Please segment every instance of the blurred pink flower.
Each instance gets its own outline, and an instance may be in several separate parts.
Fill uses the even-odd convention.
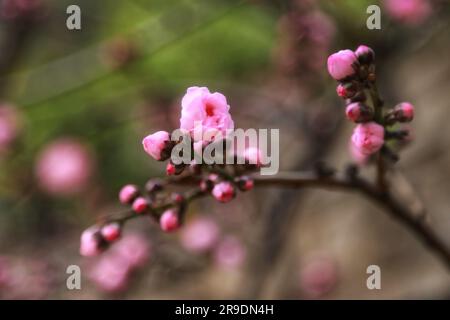
[[[181,236],[180,240],[183,247],[188,250],[198,253],[203,253],[212,249],[213,246],[217,243],[219,236],[219,228],[217,224],[214,220],[207,218],[198,218],[193,221],[187,224],[182,230]]]
[[[206,140],[211,141],[219,135],[226,136],[226,129],[234,129],[234,123],[229,112],[230,107],[224,95],[218,92],[212,93],[205,87],[190,87],[182,99],[182,108],[180,122],[180,128],[189,132],[195,141]],[[208,134],[210,139],[205,139],[203,135]]]
[[[89,277],[101,290],[109,292],[116,292],[121,291],[126,289],[128,283],[128,279],[131,268],[131,264],[120,256],[109,253],[102,256],[93,266],[89,273]]]
[[[13,19],[19,16],[31,14],[36,10],[42,6],[42,0],[2,0],[0,3],[0,17],[7,19]]]
[[[305,263],[300,269],[299,278],[301,291],[309,298],[319,298],[332,290],[336,285],[338,278],[338,273],[337,266],[334,260],[327,256],[319,255],[314,255],[305,259]]]
[[[17,110],[13,107],[8,105],[2,104],[4,105],[0,105],[0,153],[5,152],[17,136],[19,132],[19,116]]]
[[[246,250],[242,243],[234,236],[228,236],[220,241],[215,250],[214,257],[215,263],[221,267],[231,269],[237,268],[242,265],[246,258]]]
[[[40,187],[49,194],[58,195],[71,195],[82,191],[86,188],[93,171],[93,161],[90,154],[85,146],[77,141],[69,138],[64,138],[47,145],[38,157],[35,172]]]
[[[367,156],[376,152],[383,146],[384,142],[384,127],[374,122],[369,122],[357,125],[354,130],[351,139],[352,143],[355,151]]]
[[[411,25],[416,25],[420,24],[426,20],[432,13],[432,8],[430,0],[383,0],[383,5],[389,15],[394,19],[406,24]]]
[[[127,234],[114,245],[112,247],[110,251],[115,255],[120,256],[124,260],[128,262],[132,268],[140,267],[144,265],[150,257],[151,253],[151,245],[149,241],[145,238],[137,234]]]

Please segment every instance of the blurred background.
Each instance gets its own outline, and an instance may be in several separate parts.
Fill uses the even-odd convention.
[[[351,161],[347,146],[353,125],[344,120],[344,104],[335,95],[335,81],[326,73],[326,59],[333,51],[365,44],[375,49],[379,88],[388,106],[406,100],[416,105],[416,118],[411,126],[414,140],[401,154],[394,185],[404,199],[417,207],[426,206],[433,229],[450,244],[450,126],[446,123],[450,105],[450,18],[450,3],[445,0],[320,1],[306,0],[267,1],[201,0],[115,0],[91,1],[0,0],[0,298],[5,299],[182,299],[213,298],[346,299],[450,298],[450,273],[413,235],[373,204],[353,194],[315,190],[290,191],[273,189],[253,190],[224,205],[208,198],[191,204],[185,226],[175,234],[163,234],[155,223],[144,217],[127,223],[123,238],[104,255],[88,260],[78,254],[80,233],[101,215],[122,210],[117,200],[118,190],[126,183],[144,184],[149,178],[163,176],[164,166],[148,157],[142,149],[141,138],[157,130],[172,130],[178,127],[181,98],[189,85],[207,86],[226,95],[237,128],[280,128],[282,171],[308,169],[321,160],[340,168]],[[82,290],[66,289],[66,267],[79,264],[82,272]],[[382,275],[382,290],[366,289],[366,267],[378,264]],[[373,3],[381,7],[381,30],[366,29],[366,8]],[[81,9],[81,30],[67,30],[67,6],[77,4]]]

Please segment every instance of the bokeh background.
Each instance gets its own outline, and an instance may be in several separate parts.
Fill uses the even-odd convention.
[[[166,235],[147,217],[127,223],[123,238],[110,253],[88,260],[78,254],[80,233],[102,214],[123,210],[116,199],[119,189],[126,183],[144,184],[149,178],[163,176],[164,167],[147,156],[141,146],[142,137],[157,130],[171,130],[177,128],[182,96],[188,86],[201,85],[226,94],[237,128],[280,128],[282,170],[309,169],[320,160],[341,168],[351,161],[347,146],[353,125],[344,120],[343,104],[335,95],[335,83],[326,73],[326,59],[333,51],[365,44],[376,50],[378,84],[388,106],[406,100],[416,105],[416,118],[411,126],[414,141],[402,151],[397,173],[391,178],[401,197],[419,211],[426,206],[430,223],[450,246],[450,127],[447,123],[450,106],[450,3],[444,0],[322,1],[305,0],[277,1],[191,0],[54,0],[0,0],[0,298],[7,299],[133,299],[226,298],[349,299],[450,298],[450,273],[413,235],[373,204],[353,194],[317,190],[293,191],[268,189],[242,194],[229,204],[220,204],[209,198],[190,205],[186,226],[179,233]],[[81,6],[82,30],[70,32],[66,27],[66,8],[73,3]],[[66,267],[79,264],[82,271],[82,291],[66,289]],[[366,269],[370,264],[382,267],[382,290],[368,290]],[[381,30],[367,30],[367,6],[377,3],[381,8]]]

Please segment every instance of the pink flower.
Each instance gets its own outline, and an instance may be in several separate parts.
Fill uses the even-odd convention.
[[[188,224],[182,229],[181,238],[181,242],[182,246],[188,250],[199,253],[205,252],[209,250],[217,243],[219,235],[219,228],[216,223],[216,222],[211,219],[207,218],[198,218],[192,222]]]
[[[151,251],[151,247],[150,243],[146,239],[141,236],[137,234],[130,234],[126,235],[113,246],[110,251],[113,254],[121,257],[125,261],[130,264],[130,268],[135,268],[143,266],[147,262],[150,257]]]
[[[170,156],[170,149],[171,142],[169,133],[165,131],[159,131],[150,135],[149,135],[143,139],[142,143],[145,151],[156,160],[160,161],[167,160]]]
[[[106,255],[102,256],[98,262],[93,266],[89,273],[89,277],[98,287],[100,289],[107,292],[119,292],[125,290],[127,286],[130,270],[130,264],[125,260],[122,257],[109,253]]]
[[[174,231],[178,229],[180,225],[179,223],[179,219],[177,211],[172,209],[168,209],[161,215],[160,220],[160,225],[162,230],[166,232],[170,232]]]
[[[119,199],[122,204],[128,204],[132,203],[139,193],[137,186],[129,184],[130,185],[126,185],[123,187],[122,188],[119,193]]]
[[[60,195],[70,195],[82,191],[87,185],[92,174],[93,166],[91,156],[86,147],[80,143],[72,139],[67,138],[56,141],[45,147],[39,156],[37,162],[35,173],[41,188],[49,194]]]
[[[7,105],[0,105],[0,153],[8,149],[8,148],[17,136],[19,129],[19,117],[18,113],[14,107]]]
[[[137,214],[143,213],[147,210],[149,205],[147,200],[146,199],[142,197],[138,197],[133,201],[132,208]]]
[[[213,187],[212,194],[218,201],[225,203],[230,201],[234,198],[235,192],[233,185],[229,182],[221,182],[217,184]]]
[[[106,241],[111,242],[117,240],[120,236],[121,232],[121,228],[119,224],[117,223],[109,223],[102,227],[101,232],[101,234]]]
[[[100,245],[101,243],[101,239],[98,228],[94,226],[87,229],[83,232],[81,236],[80,247],[80,255],[88,257],[95,256],[101,253],[102,251]]]
[[[358,64],[357,58],[354,52],[348,49],[346,50],[342,50],[329,56],[327,62],[328,66],[328,70],[330,74],[333,78],[337,80],[341,80],[347,77],[354,75],[355,71],[354,66]]]
[[[401,122],[409,122],[413,120],[414,116],[414,107],[411,103],[407,102],[403,102],[399,104],[394,108],[395,115],[397,120]]]
[[[373,117],[373,110],[369,107],[366,105],[359,102],[353,102],[355,103],[350,103],[346,108],[346,115],[348,119],[352,121],[357,123],[370,121]]]
[[[229,112],[229,108],[230,108],[224,95],[218,92],[212,93],[205,87],[189,87],[182,100],[182,108],[180,122],[180,129],[187,130],[191,135],[195,141],[206,140],[211,141],[219,135],[225,136],[228,129],[234,129],[234,123]],[[204,134],[208,133],[210,139],[205,139]]]
[[[374,122],[369,122],[357,125],[353,132],[351,140],[354,147],[357,151],[363,155],[369,155],[374,153],[378,151],[383,146],[384,142],[384,127]]]
[[[430,16],[432,12],[432,8],[431,4],[429,0],[384,0],[383,3],[384,7],[390,16],[395,19],[406,24],[413,25],[417,25],[423,22]]]
[[[354,161],[359,165],[364,165],[368,161],[369,157],[368,155],[362,154],[360,150],[355,147],[353,143],[349,143],[349,147],[350,153]]]
[[[215,251],[214,256],[215,261],[219,266],[227,268],[232,269],[240,267],[245,260],[246,256],[246,252],[245,248],[240,241],[236,238],[232,236],[227,236],[219,243]]]
[[[310,298],[319,298],[332,290],[336,285],[338,278],[338,270],[335,261],[328,257],[316,255],[311,257],[306,257],[306,263],[300,268],[300,287],[305,295]]]

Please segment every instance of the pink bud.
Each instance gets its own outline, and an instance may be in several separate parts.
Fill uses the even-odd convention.
[[[352,121],[357,123],[362,122],[366,122],[373,119],[373,110],[369,107],[366,105],[359,102],[355,102],[348,105],[346,109],[346,115],[348,119]]]
[[[212,191],[212,195],[219,201],[225,203],[231,201],[234,197],[235,195],[235,191],[233,185],[229,182],[222,182],[215,185]]]
[[[128,204],[132,203],[134,199],[138,196],[139,192],[137,186],[129,184],[130,185],[126,185],[123,187],[122,188],[119,193],[119,199],[122,204]]]
[[[353,145],[357,151],[363,155],[369,155],[374,153],[378,151],[383,146],[384,142],[384,127],[374,122],[369,122],[367,123],[362,123],[355,127],[351,140]]]
[[[81,236],[80,247],[80,254],[87,257],[99,255],[102,251],[100,247],[101,237],[98,228],[94,226],[87,229],[83,232]]]
[[[170,149],[171,144],[170,137],[169,133],[165,131],[159,131],[150,135],[149,135],[143,139],[142,143],[145,151],[156,160],[161,161],[168,159],[170,156]]]
[[[148,209],[149,205],[146,199],[142,197],[139,197],[135,199],[132,205],[133,210],[138,214],[143,213]]]
[[[172,209],[168,209],[161,215],[160,220],[160,225],[162,230],[166,232],[170,232],[174,231],[179,228],[179,220],[177,211]]]
[[[356,87],[353,82],[347,82],[343,83],[339,83],[336,89],[336,91],[339,97],[346,99],[352,98],[356,93]]]
[[[109,223],[102,227],[101,232],[101,234],[106,241],[111,242],[117,240],[120,236],[121,232],[121,228],[119,224],[117,223]]]
[[[176,169],[175,165],[169,162],[168,164],[167,162],[166,170],[166,174],[169,176],[171,176],[175,174],[176,173]]]
[[[240,177],[236,180],[238,187],[241,191],[248,191],[253,189],[254,185],[254,180],[250,178],[247,176],[243,176],[241,177]]]
[[[360,63],[369,64],[373,62],[375,58],[375,54],[373,50],[369,47],[364,45],[360,45],[355,51],[355,55],[356,55]]]
[[[396,120],[400,121],[401,122],[409,122],[413,120],[414,116],[414,107],[411,103],[407,102],[403,102],[399,104],[394,108],[394,109]]]
[[[328,70],[330,74],[333,78],[337,80],[341,80],[347,77],[354,75],[355,71],[354,67],[358,64],[357,58],[354,52],[348,49],[346,50],[342,50],[329,56],[327,62],[328,66]]]

